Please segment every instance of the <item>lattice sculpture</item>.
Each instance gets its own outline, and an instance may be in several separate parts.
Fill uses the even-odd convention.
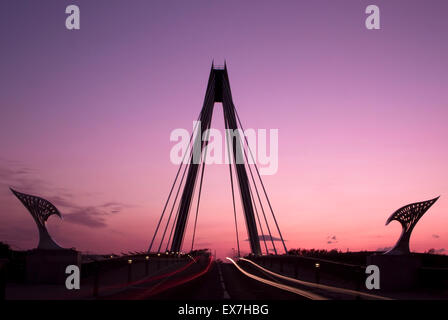
[[[10,188],[13,193],[29,211],[36,223],[38,228],[39,234],[39,238],[38,249],[44,249],[49,250],[62,249],[51,237],[48,232],[46,228],[46,222],[50,216],[55,215],[62,217],[58,209],[52,204],[48,201],[42,198],[18,192]]]
[[[411,234],[415,226],[419,220],[427,211],[440,197],[436,197],[436,198],[426,201],[414,203],[404,206],[399,209],[392,214],[387,221],[386,224],[387,225],[394,220],[400,222],[402,226],[402,232],[400,237],[395,246],[390,250],[385,253],[386,254],[393,255],[410,254],[409,243]]]

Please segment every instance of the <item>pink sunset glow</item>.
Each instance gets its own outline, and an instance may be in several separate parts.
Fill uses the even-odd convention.
[[[444,1],[413,1],[375,1],[382,11],[382,30],[370,31],[364,27],[366,1],[140,1],[77,1],[81,9],[82,30],[71,32],[64,28],[66,1],[52,0],[42,4],[30,1],[5,1],[0,4],[2,45],[0,62],[0,240],[20,249],[34,248],[37,243],[37,230],[28,212],[9,191],[9,187],[46,198],[59,208],[64,218],[62,222],[55,217],[49,218],[49,232],[61,246],[97,253],[147,250],[177,169],[170,161],[170,132],[178,127],[190,130],[202,106],[211,62],[227,63],[234,102],[245,128],[279,129],[279,168],[277,174],[263,178],[288,248],[319,248],[347,250],[372,250],[392,246],[402,230],[398,222],[385,226],[389,214],[406,204],[442,196],[419,222],[411,239],[411,250],[422,252],[431,248],[448,250],[448,126],[447,59],[448,3]],[[228,166],[224,165],[207,165],[195,246],[216,249],[218,257],[228,255],[236,247]],[[221,104],[215,104],[213,126],[222,130],[223,118]],[[240,240],[247,240],[241,207],[238,202]],[[189,251],[191,243],[192,210],[183,248]],[[247,253],[248,241],[240,241]]]

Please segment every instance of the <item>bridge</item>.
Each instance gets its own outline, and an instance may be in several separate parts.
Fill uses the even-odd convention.
[[[417,288],[423,286],[442,286],[442,290],[448,286],[448,261],[442,257],[435,261],[421,255],[410,253],[409,242],[412,230],[419,220],[438,198],[404,206],[392,214],[387,223],[396,220],[402,224],[403,232],[396,246],[384,255],[380,253],[363,253],[362,257],[353,262],[342,261],[339,257],[328,258],[320,256],[298,255],[288,251],[268,193],[247,140],[239,131],[244,129],[232,98],[227,66],[216,66],[212,64],[203,105],[196,122],[200,128],[199,132],[206,132],[210,127],[215,103],[221,103],[223,108],[225,128],[237,133],[226,137],[229,154],[229,176],[235,226],[235,239],[237,250],[234,256],[219,261],[208,249],[195,247],[195,236],[200,206],[208,141],[194,130],[183,158],[190,157],[190,161],[181,161],[147,250],[143,252],[130,252],[117,255],[81,255],[75,250],[60,247],[51,237],[45,226],[47,219],[54,215],[62,217],[57,208],[45,199],[10,189],[13,193],[29,211],[35,221],[39,231],[39,245],[21,258],[0,260],[0,297],[11,299],[84,299],[221,300],[225,299],[240,300],[310,300],[353,299],[382,300],[419,297],[419,291],[399,286],[410,283]],[[369,255],[389,272],[391,278],[406,269],[408,276],[392,290],[372,291],[365,287],[366,271]],[[239,192],[251,253],[245,257],[241,255],[236,206],[237,191]],[[65,268],[70,263],[81,267],[81,290],[67,290],[63,284],[66,277]],[[183,243],[192,209],[194,213],[192,244]],[[281,248],[276,247],[274,237],[280,238]],[[435,291],[434,298],[441,298],[439,291]],[[25,281],[14,281],[14,277],[27,279]],[[394,280],[386,278],[386,285]],[[19,272],[26,269],[26,275]]]
[[[153,254],[141,253],[88,258],[82,263],[81,272],[82,276],[80,290],[67,290],[63,284],[47,284],[11,283],[6,287],[6,299],[13,299],[116,300],[174,300],[178,301],[231,300],[371,300],[416,299],[428,297],[428,293],[420,288],[416,290],[372,291],[365,288],[366,264],[351,264],[320,258],[286,255],[235,257],[227,257],[225,261],[216,260],[209,251],[201,250],[185,254]],[[446,299],[444,290],[448,285],[447,268],[435,268],[422,267],[420,271],[426,284],[433,287],[429,296],[436,299]]]

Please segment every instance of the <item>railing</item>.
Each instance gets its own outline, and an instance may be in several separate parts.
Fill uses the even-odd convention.
[[[262,256],[260,257],[251,257],[250,259],[261,263],[272,268],[275,266],[279,268],[281,274],[284,272],[286,266],[293,269],[294,277],[297,278],[299,274],[299,270],[302,269],[310,270],[314,275],[314,281],[317,283],[321,283],[321,274],[328,274],[352,282],[355,288],[358,290],[362,287],[362,284],[365,279],[365,265],[357,265],[337,262],[324,259],[300,256]]]
[[[362,287],[366,277],[365,271],[366,265],[358,265],[339,262],[319,258],[300,256],[278,256],[271,255],[267,256],[250,257],[251,260],[259,262],[264,265],[271,268],[275,267],[279,269],[280,273],[284,273],[287,266],[290,272],[292,267],[295,279],[299,276],[299,269],[305,269],[314,272],[315,282],[319,283],[322,274],[326,274],[347,280],[353,283],[358,290]],[[448,285],[448,267],[419,267],[418,282],[420,286],[435,288],[446,288]]]
[[[0,259],[0,301],[5,300],[6,281],[6,275],[7,269],[6,271],[8,260],[6,259]]]
[[[419,274],[420,282],[424,284],[429,287],[444,288],[448,287],[448,268],[421,267],[419,270]]]
[[[133,281],[133,270],[135,265],[145,263],[145,270],[144,277],[149,276],[149,265],[153,263],[158,271],[163,266],[167,266],[176,263],[189,260],[189,258],[185,255],[167,255],[163,254],[159,255],[155,255],[137,254],[138,255],[115,256],[111,256],[102,260],[90,261],[82,264],[81,271],[82,278],[86,278],[93,277],[93,296],[96,297],[99,295],[101,277],[106,273],[127,266],[127,282],[122,283],[108,287],[118,287],[116,288],[124,287]]]

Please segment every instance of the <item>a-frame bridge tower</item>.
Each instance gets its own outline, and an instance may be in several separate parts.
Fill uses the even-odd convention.
[[[241,135],[242,130],[240,121],[233,102],[226,64],[220,67],[212,64],[204,101],[199,117],[200,130],[193,132],[190,143],[197,149],[187,156],[191,157],[188,163],[188,171],[176,214],[167,246],[167,251],[171,242],[170,251],[175,252],[181,251],[196,185],[202,164],[201,183],[199,190],[199,200],[202,186],[202,180],[204,164],[196,159],[202,159],[208,141],[204,141],[202,134],[210,129],[215,102],[222,103],[226,133],[230,129],[235,133],[230,144],[226,135],[229,148],[229,157],[234,166],[239,188],[251,252],[256,255],[262,254],[260,239],[264,239],[265,235],[259,234],[254,213],[254,195],[251,188],[244,159],[249,160],[244,152],[244,139]],[[151,251],[154,241],[180,171],[180,167],[161,217],[158,224],[148,251]],[[232,168],[229,169],[232,182],[232,194],[234,202],[235,222],[237,228],[236,220],[235,201],[232,176]],[[158,251],[159,253],[174,208],[174,203],[164,233]],[[275,217],[272,212],[285,252],[286,248]],[[265,190],[263,186],[271,211],[273,211]],[[276,253],[273,237],[270,235],[273,247]],[[257,213],[259,226],[263,232],[260,220]],[[270,231],[267,219],[266,220],[266,226]],[[269,251],[265,240],[266,252]],[[185,175],[185,170],[178,191]],[[258,177],[262,180],[257,169]],[[252,179],[256,183],[250,171]],[[237,242],[238,240],[238,229],[237,231]]]

